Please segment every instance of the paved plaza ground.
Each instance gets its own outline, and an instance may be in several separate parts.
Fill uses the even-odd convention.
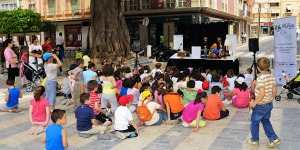
[[[75,145],[84,150],[105,150],[109,149],[128,150],[151,149],[164,150],[174,149],[183,150],[256,150],[265,150],[268,140],[264,133],[262,126],[260,128],[260,146],[256,147],[250,146],[246,144],[246,140],[250,138],[250,116],[248,113],[248,108],[242,109],[238,109],[230,105],[227,106],[230,111],[229,117],[216,121],[207,121],[206,127],[200,129],[198,133],[193,133],[191,129],[182,127],[181,124],[171,125],[162,125],[154,127],[141,127],[139,137],[125,140],[121,140],[112,135],[112,139],[107,141],[97,140],[96,136],[85,138],[79,137],[76,130],[76,120],[73,111],[72,106],[67,106],[57,105],[57,108],[66,109],[67,113],[67,123],[64,127],[67,129],[69,145]],[[32,92],[27,93],[23,87],[22,89],[24,96],[20,101],[20,106],[24,111],[20,113],[0,113],[0,150],[35,150],[44,149],[45,145],[40,142],[41,135],[28,135],[27,131],[31,126],[28,115],[29,101],[33,97]],[[300,149],[300,118],[300,105],[297,101],[298,96],[294,96],[296,99],[287,99],[286,95],[282,95],[282,101],[274,101],[274,107],[272,114],[271,121],[276,132],[283,143],[276,149],[285,150],[296,150]],[[5,88],[5,76],[0,74],[0,88]],[[4,92],[0,90],[0,104],[4,103]],[[241,72],[252,64],[245,64],[239,68]],[[57,104],[62,103],[63,97],[57,97]],[[59,76],[59,83],[62,83],[63,76]],[[278,85],[278,93],[283,89]],[[114,130],[112,125],[109,130]]]

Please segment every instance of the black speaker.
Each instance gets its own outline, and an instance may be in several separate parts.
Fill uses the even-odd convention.
[[[133,52],[140,52],[140,40],[133,40]]]
[[[249,39],[248,43],[250,53],[251,52],[255,52],[259,51],[259,45],[258,38],[251,38],[252,39]]]

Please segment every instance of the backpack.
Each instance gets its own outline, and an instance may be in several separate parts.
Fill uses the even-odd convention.
[[[209,88],[209,82],[205,80],[202,84],[202,89],[204,90],[208,90]]]
[[[144,104],[144,103],[143,101],[141,105],[137,107],[136,111],[138,115],[138,117],[142,122],[149,121],[151,120],[153,115],[155,111],[151,114],[150,110],[148,109],[147,104],[151,101],[148,101],[148,102]]]

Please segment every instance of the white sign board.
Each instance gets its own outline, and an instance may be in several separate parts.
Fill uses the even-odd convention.
[[[274,60],[275,66],[275,70],[274,70],[276,82],[278,84],[285,84],[286,82],[284,78],[283,77],[282,73],[284,73],[291,79],[295,77],[297,73],[297,51],[296,30],[296,17],[290,17],[286,18],[274,19],[274,32],[275,62]]]
[[[175,35],[173,36],[174,44],[173,50],[174,49],[175,50],[179,50],[177,49],[183,50],[183,35]]]
[[[201,47],[199,46],[192,46],[192,55],[191,53],[192,58],[199,59],[201,58]]]
[[[229,44],[228,49],[230,51],[235,51],[237,49],[236,36],[235,34],[227,34],[226,36],[226,40],[227,38],[230,42],[230,46]]]

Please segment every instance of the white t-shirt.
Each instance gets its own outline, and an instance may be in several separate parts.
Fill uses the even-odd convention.
[[[90,62],[90,58],[86,55],[85,54],[82,58],[84,61],[84,66],[86,66],[87,68],[88,64],[89,60]]]
[[[44,65],[44,66],[47,77],[47,80],[57,81],[57,64],[51,63],[47,64]]]
[[[140,75],[141,80],[142,82],[144,78],[150,75],[148,73],[144,73]]]
[[[29,47],[29,51],[32,52],[30,51],[37,50],[35,51],[39,50],[42,50],[42,47],[41,46],[37,44],[38,45],[31,44]],[[35,61],[35,57],[31,56],[29,56],[29,63],[34,63]],[[43,62],[41,58],[38,58],[38,62],[39,64]]]
[[[245,78],[245,81],[249,89],[251,86],[251,84],[253,79],[253,75],[249,74],[244,74]]]
[[[133,120],[132,114],[131,113],[127,106],[119,106],[115,111],[114,117],[115,115],[115,120],[114,129],[117,130],[124,130],[128,129],[129,123],[129,121]]]
[[[156,110],[160,108],[160,105],[158,103],[154,102],[149,102],[147,105],[147,107],[151,113],[151,115],[154,111],[154,113],[151,120],[150,121],[146,121],[145,124],[148,125],[152,125],[156,123],[159,119],[159,115]],[[147,103],[148,101],[149,100],[145,100],[144,103]]]
[[[153,69],[152,71],[152,75],[154,79],[156,72],[160,72],[162,75],[163,72],[159,69]]]
[[[181,85],[185,86],[186,87],[187,86],[187,82],[177,82],[177,83],[173,85],[173,91],[176,92],[178,91],[178,86]]]
[[[235,81],[237,77],[235,76],[231,78],[228,78],[226,79],[229,84],[228,89],[231,91],[233,91],[234,87],[234,81]]]
[[[202,89],[202,83],[204,82],[200,81],[195,81],[195,88],[203,90]],[[177,92],[177,91],[176,90],[176,92]]]

